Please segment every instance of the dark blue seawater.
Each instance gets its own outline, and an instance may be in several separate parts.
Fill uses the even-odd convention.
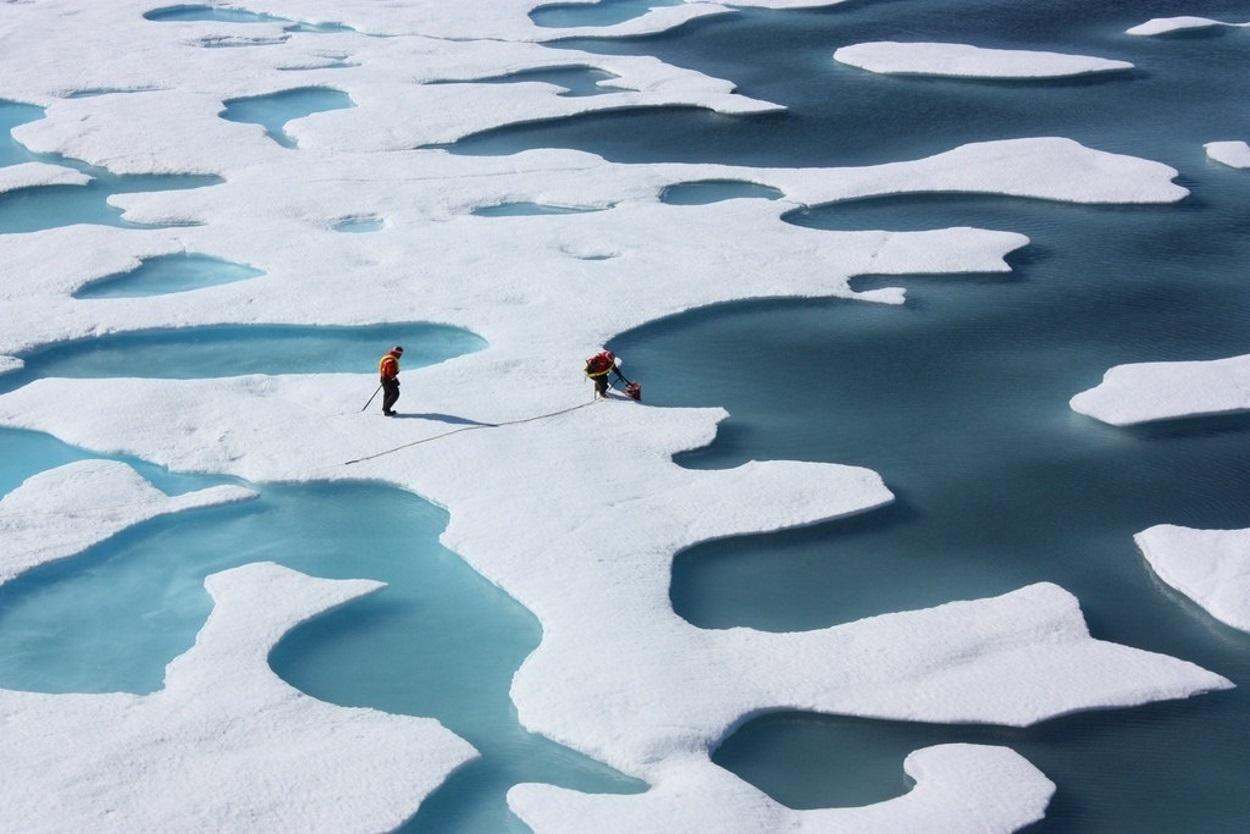
[[[1131,542],[1133,533],[1160,522],[1219,528],[1250,526],[1250,417],[1220,417],[1117,430],[1071,412],[1066,401],[1117,362],[1210,358],[1250,352],[1250,176],[1205,160],[1203,142],[1249,136],[1250,36],[1238,29],[1156,39],[1125,37],[1123,30],[1150,17],[1190,13],[1246,21],[1248,3],[1126,2],[1028,4],[900,1],[785,14],[749,12],[630,42],[587,41],[568,45],[604,52],[649,54],[735,81],[742,93],[787,104],[788,113],[737,119],[696,110],[598,115],[487,132],[458,143],[456,153],[505,153],[531,147],[573,147],[621,161],[710,161],[774,166],[868,164],[925,156],[969,141],[1055,135],[1172,164],[1193,196],[1171,207],[1078,207],[1001,198],[939,195],[861,201],[793,212],[786,221],[821,229],[919,229],[968,224],[1027,233],[1034,243],[1012,258],[1013,275],[860,279],[859,286],[907,285],[910,301],[900,308],[845,302],[767,302],[696,311],[613,340],[658,405],[725,405],[733,415],[710,448],[681,457],[688,467],[725,467],[753,458],[792,458],[861,464],[879,470],[899,500],[890,508],[812,529],[705,544],[677,557],[671,595],[677,612],[705,628],[745,625],[772,630],[813,629],[884,612],[1000,593],[1040,579],[1058,582],[1078,596],[1095,636],[1188,659],[1229,677],[1239,688],[1189,701],[1071,716],[1024,730],[933,726],[797,714],[760,717],[727,739],[715,760],[792,807],[859,805],[903,793],[902,758],[913,748],[958,739],[1006,744],[1026,755],[1059,785],[1047,818],[1034,830],[1052,832],[1240,832],[1250,827],[1250,637],[1221,625],[1156,580]],[[830,55],[844,44],[887,39],[960,41],[989,47],[1050,49],[1132,60],[1138,69],[1122,76],[1054,82],[1005,83],[885,77],[834,64]]]

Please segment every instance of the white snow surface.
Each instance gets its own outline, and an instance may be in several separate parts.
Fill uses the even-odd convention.
[[[1120,426],[1159,420],[1250,411],[1250,354],[1217,360],[1137,363],[1116,366],[1107,371],[1100,384],[1073,397],[1069,403],[1074,410],[1110,424]]]
[[[85,185],[91,181],[91,177],[71,168],[38,162],[27,162],[8,166],[0,167],[0,195],[12,191],[40,186],[63,185]]]
[[[1241,169],[1250,168],[1250,144],[1241,140],[1208,142],[1204,146],[1208,158],[1221,163],[1230,167]]]
[[[1155,573],[1166,583],[1192,600],[1221,622],[1240,630],[1250,632],[1250,529],[1230,530],[1201,530],[1172,525],[1157,525],[1135,535],[1135,541]]]
[[[86,460],[66,465],[34,475],[0,500],[0,586],[34,567],[74,555],[133,525],[169,513],[248,500],[257,497],[253,490],[228,484],[172,497],[165,495],[125,463],[103,460]]]
[[[969,192],[1087,203],[1170,203],[1187,195],[1168,166],[1047,137],[970,144],[923,159],[852,168],[788,169],[696,164],[620,165],[578,151],[546,150],[479,158],[419,147],[495,127],[614,107],[702,106],[734,118],[777,108],[733,93],[731,83],[647,59],[550,49],[537,42],[579,32],[534,26],[528,15],[536,0],[478,3],[472,16],[446,0],[262,0],[246,8],[310,22],[343,21],[358,33],[290,34],[279,24],[144,21],[151,1],[48,0],[31,6],[0,5],[0,96],[47,106],[47,116],[14,131],[34,151],[65,154],[124,173],[199,172],[223,176],[222,186],[112,197],[132,222],[182,225],[142,230],[83,225],[1,236],[0,354],[17,357],[38,347],[115,332],[233,323],[353,325],[421,320],[464,326],[489,340],[487,349],[403,375],[402,421],[357,413],[376,383],[371,373],[205,379],[43,379],[0,397],[0,425],[40,429],[84,447],[136,455],[175,468],[263,480],[378,479],[422,495],[451,513],[442,541],[539,617],[544,641],[514,677],[512,693],[524,725],[650,781],[640,813],[705,784],[709,803],[767,805],[750,785],[711,777],[707,752],[751,714],[790,707],[893,719],[1027,724],[1076,710],[1191,696],[1229,683],[1187,662],[1091,639],[1074,597],[1053,585],[799,633],[698,629],[674,614],[667,593],[673,553],[703,540],[805,525],[878,507],[893,499],[877,474],[863,468],[791,461],[754,461],[725,471],[682,469],[671,456],[713,441],[721,409],[655,409],[618,399],[591,405],[580,362],[616,333],[694,308],[757,297],[841,297],[900,304],[901,289],[853,290],[854,275],[1008,271],[1004,256],[1028,243],[1022,234],[966,228],[908,232],[832,232],[791,226],[780,215],[799,206],[889,194]],[[195,649],[170,665],[166,689],[146,697],[0,693],[20,732],[0,739],[22,753],[5,784],[12,828],[29,821],[98,830],[108,807],[195,818],[130,816],[131,828],[274,828],[289,796],[299,807],[276,828],[335,830],[395,826],[470,750],[433,722],[321,705],[281,684],[263,664],[269,646],[290,625],[375,587],[373,583],[325,583],[265,565],[210,577],[218,604]],[[864,810],[882,830],[907,830],[919,812],[1007,827],[1039,814],[1050,787],[1014,753],[943,747],[920,751],[909,761],[920,786],[907,797]],[[169,296],[74,300],[75,289],[152,257],[186,250],[258,266],[264,277]],[[345,91],[358,106],[288,122],[299,150],[281,149],[257,126],[218,119],[224,99],[322,85]],[[551,84],[432,84],[569,64],[606,70],[626,92],[573,99]],[[668,184],[730,178],[776,187],[785,198],[670,207],[657,198]],[[696,16],[729,12],[711,3],[664,7],[596,35],[661,30]],[[472,208],[517,201],[603,208],[595,213],[491,218],[471,215]],[[348,236],[332,230],[337,219],[361,214],[385,220],[383,231]],[[570,824],[535,811],[529,787],[515,789],[512,802],[542,830]],[[569,410],[534,422],[448,434],[446,415],[499,424]],[[204,789],[200,804],[170,787],[178,768],[203,769],[177,783]],[[53,768],[48,763],[70,736],[80,756]],[[77,89],[150,90],[64,99]],[[205,48],[223,37],[269,45]],[[624,519],[635,520],[628,537],[603,535]],[[806,815],[761,810],[798,826]],[[762,0],[773,9],[818,4]]]
[[[876,73],[969,78],[1016,79],[1058,78],[1099,73],[1123,71],[1134,67],[1130,62],[1087,56],[1042,51],[994,49],[956,43],[882,41],[861,43],[842,47],[834,53],[834,60]]]
[[[1125,30],[1127,34],[1137,36],[1159,36],[1182,31],[1195,30],[1217,27],[1224,27],[1241,28],[1250,27],[1250,22],[1240,23],[1222,21],[1205,17],[1185,15],[1181,16],[1154,18]]]
[[[25,365],[24,361],[14,356],[0,355],[0,375],[15,372],[21,370]]]
[[[786,807],[741,782],[730,773],[709,763],[692,767],[646,793],[635,795],[586,795],[551,785],[516,785],[508,794],[509,806],[536,831],[578,834],[587,830],[607,834],[661,831],[688,834],[713,831],[767,834],[780,831],[820,834],[918,834],[941,831],[945,834],[1007,834],[1041,818],[1055,786],[1022,757],[1007,748],[968,744],[946,744],[913,751],[902,766],[916,786],[899,798],[866,806],[797,811]]]
[[[164,689],[151,694],[44,694],[0,690],[0,761],[5,762],[6,778],[0,781],[0,830],[29,832],[96,831],[376,831],[393,829],[416,811],[421,798],[440,784],[448,773],[475,757],[474,749],[432,719],[331,706],[302,694],[278,678],[267,665],[268,654],[282,635],[303,621],[382,588],[381,582],[318,580],[271,563],[258,563],[211,575],[205,583],[215,605],[193,648],[167,665]]]

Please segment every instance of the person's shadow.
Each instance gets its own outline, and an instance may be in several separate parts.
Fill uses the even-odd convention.
[[[457,416],[438,413],[396,413],[394,417],[400,419],[420,419],[443,422],[454,425],[463,425],[489,427],[496,427],[498,424],[477,421],[467,418]]]

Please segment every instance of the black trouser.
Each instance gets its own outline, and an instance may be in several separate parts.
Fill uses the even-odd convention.
[[[382,404],[383,413],[391,411],[394,405],[399,398],[400,394],[400,386],[397,378],[383,378],[380,380],[384,393]]]
[[[592,378],[594,382],[597,395],[606,398],[609,384],[609,374],[604,374],[604,375]]]

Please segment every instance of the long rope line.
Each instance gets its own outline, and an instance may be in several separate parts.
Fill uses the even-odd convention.
[[[567,408],[531,417],[497,423],[472,425],[452,430],[436,435],[407,443],[399,446],[345,462],[341,465],[346,466],[375,459],[392,453],[468,431],[517,425],[555,417],[594,405],[599,400],[596,400]]]

